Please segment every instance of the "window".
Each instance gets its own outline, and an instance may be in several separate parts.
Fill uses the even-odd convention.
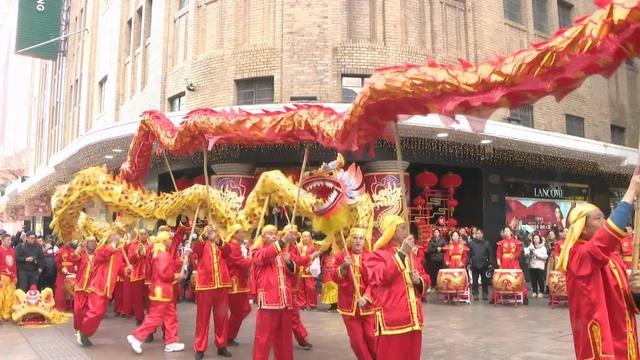
[[[170,111],[172,112],[185,110],[186,109],[185,98],[185,93],[183,92],[173,96],[168,99],[170,107]]]
[[[147,0],[146,3],[145,9],[144,30],[144,35],[143,39],[147,41],[150,37],[151,30],[152,14],[152,9],[153,1],[151,0]]]
[[[510,111],[510,115],[507,119],[509,123],[511,123],[529,127],[533,127],[533,105],[525,105],[518,108],[512,109]]]
[[[369,77],[369,75],[346,75],[342,77],[342,102],[348,103],[352,103],[355,99]]]
[[[533,10],[534,30],[543,33],[548,33],[548,21],[547,0],[533,0]]]
[[[127,20],[126,29],[125,48],[124,54],[125,52],[126,57],[128,57],[131,51],[131,47],[132,29],[132,19],[130,18],[131,19]]]
[[[178,10],[181,10],[187,6],[188,6],[189,2],[189,0],[179,0],[179,3]]]
[[[585,135],[584,122],[584,118],[577,116],[566,114],[566,130],[567,134],[580,137],[584,137]]]
[[[573,6],[572,4],[565,1],[560,0],[557,2],[558,8],[559,24],[560,28],[564,28],[572,26],[573,22],[571,14]]]
[[[139,7],[136,12],[136,16],[134,26],[134,30],[133,34],[134,38],[134,50],[139,48],[141,44],[142,32],[143,7]]]
[[[521,24],[522,24],[522,7],[521,0],[503,0],[504,14],[505,19]]]
[[[626,145],[625,136],[625,128],[620,126],[612,125],[611,126],[611,143],[614,144],[624,146]]]
[[[274,100],[274,88],[273,77],[266,77],[264,78],[257,78],[240,80],[236,80],[237,98],[237,104],[242,105],[272,103]]]
[[[106,86],[107,80],[107,76],[105,76],[99,81],[98,86],[98,113],[102,113],[103,112],[105,108]]]

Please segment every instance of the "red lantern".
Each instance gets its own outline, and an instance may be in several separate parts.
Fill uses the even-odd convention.
[[[457,227],[458,223],[458,222],[455,218],[451,218],[449,219],[448,219],[447,223],[449,227],[453,228]]]
[[[415,198],[414,198],[413,202],[414,206],[421,208],[425,206],[426,202],[426,201],[423,197],[419,196]]]
[[[417,175],[415,181],[417,186],[423,188],[430,188],[434,186],[438,183],[438,178],[436,174],[432,172],[426,171],[423,172]]]
[[[453,189],[457,188],[462,185],[462,179],[459,175],[452,173],[448,173],[441,178],[440,183],[441,186],[446,189]]]
[[[452,199],[448,200],[448,206],[453,209],[455,209],[459,204],[457,200],[455,199]]]

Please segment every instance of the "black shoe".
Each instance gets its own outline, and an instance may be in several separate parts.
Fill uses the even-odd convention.
[[[313,347],[312,344],[309,343],[305,341],[304,343],[299,343],[300,348],[304,350],[309,350]]]
[[[333,311],[333,312],[337,311],[337,303],[333,303],[335,304],[331,304],[329,310],[329,311]]]
[[[235,347],[239,346],[239,343],[237,342],[233,339],[229,339],[228,342],[228,346],[231,346]]]
[[[488,300],[488,295],[484,294],[482,296],[482,300],[484,301]]]
[[[154,341],[154,336],[155,335],[151,334],[143,341],[146,343],[150,343]]]
[[[136,326],[140,326],[142,323],[142,321],[136,321]]]
[[[218,349],[217,353],[219,356],[231,358],[232,356],[232,354],[225,348],[222,348]]]
[[[196,352],[194,359],[196,360],[200,360],[204,358],[204,352]]]
[[[495,300],[493,299],[492,298],[489,302],[489,304],[493,304],[491,305],[495,304]]]
[[[525,297],[523,301],[524,306],[525,305],[529,305],[529,301],[528,297]]]
[[[88,336],[81,333],[80,336],[80,341],[83,347],[88,347],[93,345]]]
[[[473,295],[473,300],[476,301],[480,300],[479,299],[479,296],[476,294]]]

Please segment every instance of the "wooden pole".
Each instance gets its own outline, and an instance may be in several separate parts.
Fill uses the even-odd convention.
[[[163,156],[164,158],[165,164],[169,172],[174,188],[174,189],[177,193],[178,190],[175,178],[171,169],[170,164],[166,155],[166,152],[163,152]]]
[[[304,173],[306,168],[307,163],[309,154],[309,144],[306,144],[305,149],[302,166],[301,169],[300,173],[298,186],[296,198],[291,218],[289,220],[289,224],[291,224],[291,221],[295,221],[299,199],[301,195],[302,186]]]
[[[208,172],[208,153],[207,148],[203,149],[204,165],[204,172],[205,184],[207,192],[206,194],[207,214],[207,219],[208,225],[211,225],[212,223],[211,205],[210,202],[210,190]]]
[[[259,220],[258,226],[257,226],[254,238],[255,239],[257,238],[261,231],[265,221],[264,220],[266,213],[267,212],[270,198],[270,194],[269,193],[266,197],[261,213],[261,216]]]
[[[192,238],[195,231],[199,213],[201,202],[198,202],[198,204],[195,212],[191,230],[188,238],[185,245],[187,249],[191,249],[192,247]],[[183,263],[182,270],[183,277],[186,276],[188,267],[188,261],[184,261]]]
[[[401,209],[403,209],[403,214],[401,214],[404,218],[407,227],[410,228],[409,215],[406,199],[406,187],[403,166],[402,167],[403,160],[401,146],[398,123],[396,122],[394,125],[394,132],[395,144],[397,163],[397,167],[400,185],[402,194],[401,199]],[[413,260],[411,254],[408,255],[407,258],[410,270],[413,271]]]
[[[634,239],[633,243],[632,266],[632,271],[634,272],[638,271],[638,265],[640,254],[640,229],[637,227],[640,226],[640,197],[636,201],[635,205],[634,228]],[[640,145],[639,143],[638,156],[638,165],[635,166],[640,166]]]
[[[357,282],[354,269],[352,264],[351,266],[349,266],[350,273],[353,280],[355,293],[357,299],[360,299],[361,295],[360,294],[359,284]],[[345,253],[345,255],[349,255],[348,250],[348,248],[346,242],[346,237],[345,239],[344,235],[342,231],[340,232],[343,242],[343,250]]]

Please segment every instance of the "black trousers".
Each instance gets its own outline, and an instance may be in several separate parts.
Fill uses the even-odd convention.
[[[531,279],[533,293],[540,293],[544,292],[545,286],[545,270],[539,269],[530,268],[529,271]]]
[[[481,277],[482,279],[482,291],[483,295],[488,295],[488,286],[491,280],[486,275],[488,270],[488,266],[478,269],[472,266],[472,289],[473,295],[478,295],[478,282]]]
[[[38,285],[38,281],[39,273],[38,271],[30,271],[18,270],[18,281],[17,286],[25,292],[26,292],[30,289],[31,285]]]
[[[427,263],[428,267],[428,273],[430,277],[431,281],[431,287],[435,288],[437,284],[437,277],[439,272],[444,266],[444,264],[440,262],[432,262],[430,261]]]

